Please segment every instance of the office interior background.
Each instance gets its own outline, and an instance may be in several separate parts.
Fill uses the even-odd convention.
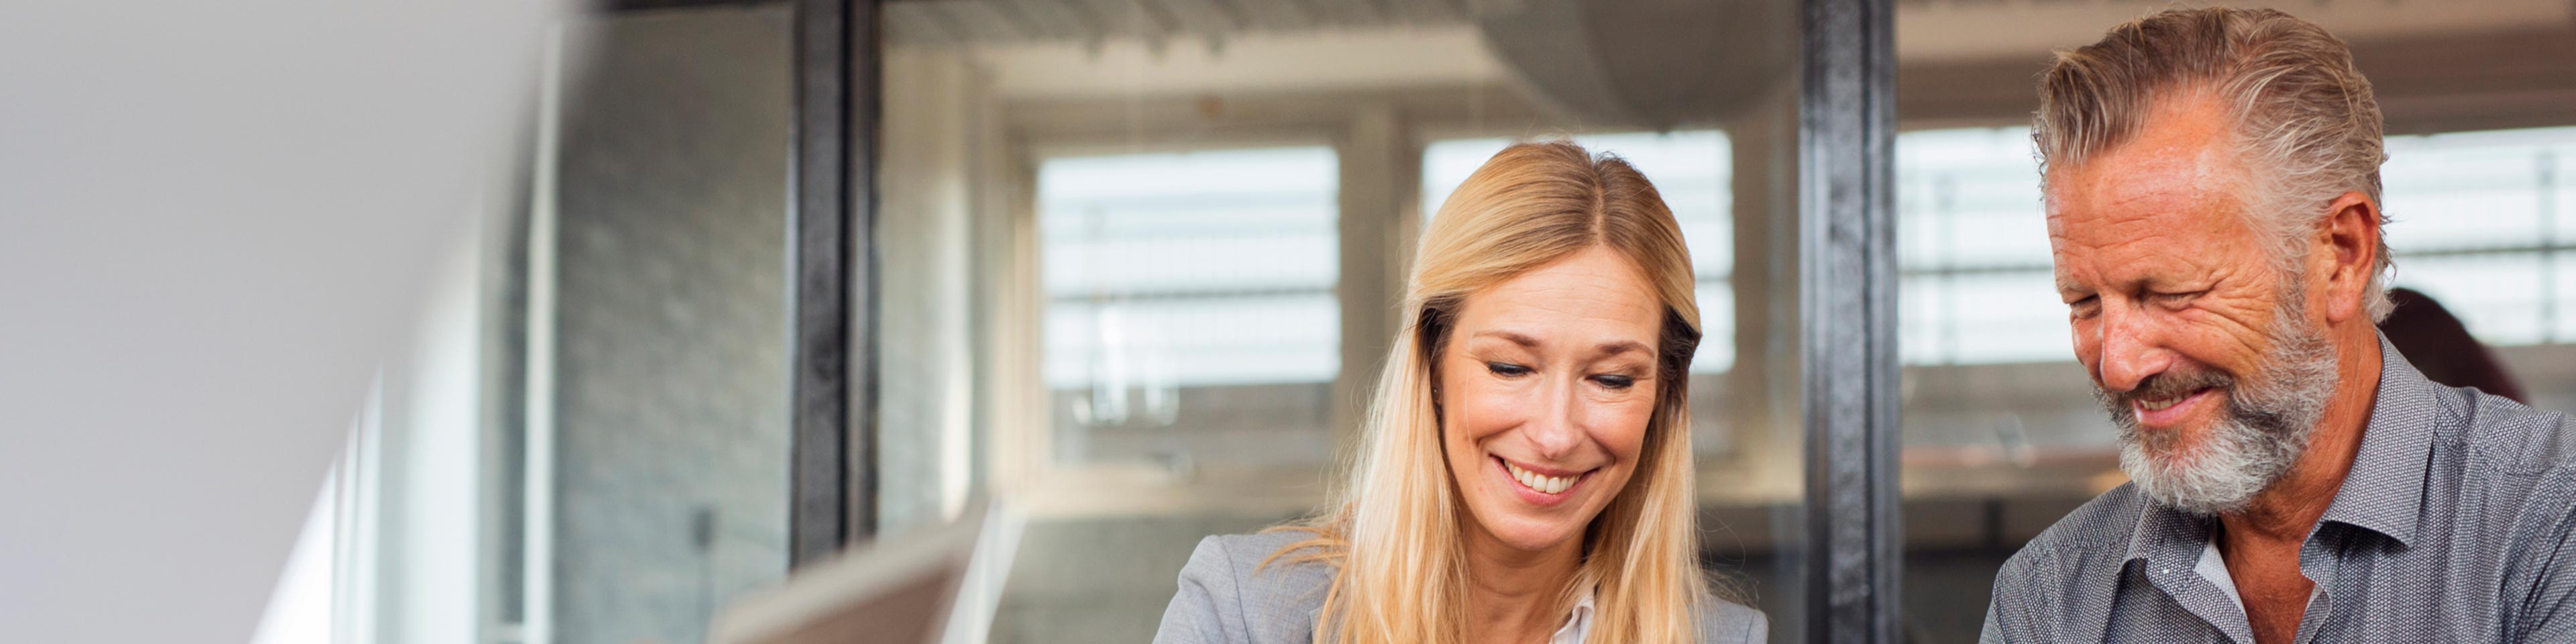
[[[915,0],[874,4],[856,46],[879,54],[851,82],[880,106],[855,168],[874,173],[852,266],[854,377],[849,421],[870,439],[851,466],[865,475],[867,538],[889,538],[955,517],[974,497],[1009,497],[1030,516],[990,637],[997,642],[1148,641],[1193,543],[1208,534],[1248,531],[1316,511],[1333,485],[1390,337],[1413,242],[1443,196],[1491,153],[1514,139],[1561,137],[1629,159],[1663,190],[1692,247],[1706,336],[1690,380],[1706,563],[1772,616],[1775,641],[1808,641],[1810,539],[1801,242],[1802,5],[1781,0],[1706,3],[1543,0]],[[560,20],[533,59],[517,197],[478,218],[473,243],[448,256],[408,355],[384,367],[314,508],[272,606],[346,640],[523,644],[694,642],[729,598],[782,580],[791,566],[799,364],[799,219],[799,6],[782,2],[612,1]],[[2055,300],[2027,123],[2046,56],[2166,3],[2122,0],[1895,0],[1893,30],[1892,194],[1896,267],[1898,385],[1901,541],[1899,631],[1906,642],[1973,642],[1997,565],[2061,514],[2120,482],[2114,435],[2072,357],[2062,306]],[[2391,158],[2383,170],[2398,284],[2439,300],[2499,357],[2538,408],[2576,411],[2576,4],[2563,0],[2266,1],[2346,38],[2385,108]]]

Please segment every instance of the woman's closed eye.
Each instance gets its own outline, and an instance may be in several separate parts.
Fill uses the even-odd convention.
[[[1527,366],[1502,362],[1487,362],[1486,365],[1491,373],[1508,378],[1513,378],[1533,373],[1533,369]]]
[[[1625,390],[1635,385],[1635,378],[1626,375],[1610,374],[1602,374],[1591,377],[1594,382],[1612,390]]]

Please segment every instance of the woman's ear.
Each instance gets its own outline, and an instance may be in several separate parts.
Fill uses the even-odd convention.
[[[1417,315],[1414,331],[1420,347],[1420,353],[1434,413],[1435,424],[1442,419],[1442,375],[1441,362],[1444,357],[1448,330],[1448,317],[1442,307],[1426,303]]]
[[[1429,393],[1433,410],[1435,423],[1441,422],[1443,415],[1443,407],[1442,389],[1440,383],[1440,371],[1434,363],[1428,370],[1427,377],[1429,384]]]

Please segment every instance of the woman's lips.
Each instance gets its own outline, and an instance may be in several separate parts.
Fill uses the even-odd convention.
[[[1555,504],[1570,498],[1570,493],[1587,479],[1592,470],[1578,472],[1521,465],[1497,456],[1492,458],[1496,465],[1495,470],[1505,478],[1512,481],[1512,487],[1525,501],[1542,506]]]

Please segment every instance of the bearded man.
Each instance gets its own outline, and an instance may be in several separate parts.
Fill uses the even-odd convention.
[[[2576,457],[2567,416],[2536,411],[2504,398],[2432,384],[2381,338],[2373,324],[2389,310],[2378,169],[2384,158],[2379,107],[2344,43],[2318,27],[2273,10],[2172,10],[2118,26],[2097,43],[2058,54],[2043,80],[2035,130],[2058,290],[2069,308],[2076,352],[2121,434],[2121,465],[2132,480],[2081,507],[2031,542],[1998,572],[1983,638],[1986,642],[2576,642]],[[2409,213],[2429,222],[2481,212]]]

